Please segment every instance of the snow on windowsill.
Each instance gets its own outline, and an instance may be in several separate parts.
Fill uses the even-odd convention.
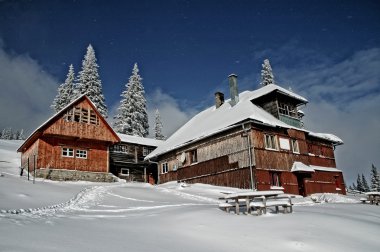
[[[281,186],[272,186],[271,185],[270,190],[283,190],[285,189]]]

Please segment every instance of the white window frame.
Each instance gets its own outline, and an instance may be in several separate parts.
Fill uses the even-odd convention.
[[[77,149],[76,152],[76,158],[87,159],[87,150],[85,150]]]
[[[168,173],[169,169],[168,168],[168,163],[166,162],[164,163],[162,163],[162,174]]]
[[[120,175],[127,176],[131,175],[130,174],[129,168],[121,168],[120,173]]]
[[[278,143],[276,135],[270,134],[266,134],[265,133],[264,138],[265,149],[272,150],[278,150]]]
[[[298,154],[300,153],[298,141],[297,139],[291,139],[291,144],[292,152]]]
[[[73,148],[63,147],[62,148],[62,154],[61,152],[62,157],[68,157],[73,158],[74,156],[74,150]]]

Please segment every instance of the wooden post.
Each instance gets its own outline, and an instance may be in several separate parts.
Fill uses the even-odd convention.
[[[36,155],[34,155],[34,173],[33,180],[33,184],[35,184],[36,169]]]
[[[30,172],[30,171],[29,167],[30,169],[29,164],[29,157],[28,155],[27,162],[27,166],[28,178],[28,182],[30,179],[29,174]]]

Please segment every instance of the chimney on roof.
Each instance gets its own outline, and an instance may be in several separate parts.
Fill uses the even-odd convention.
[[[220,92],[216,92],[215,95],[215,104],[216,108],[219,108],[223,103],[224,105],[224,94]]]
[[[229,80],[230,94],[231,99],[230,103],[232,107],[233,106],[236,105],[239,101],[239,97],[237,83],[237,75],[235,74],[231,74],[228,76]]]

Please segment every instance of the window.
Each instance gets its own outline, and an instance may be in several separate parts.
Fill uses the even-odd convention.
[[[298,141],[295,139],[291,139],[291,145],[293,153],[300,153],[299,148]]]
[[[63,149],[62,147],[62,156],[65,157],[73,157],[74,155],[74,150],[72,148],[68,148],[64,147]]]
[[[280,173],[278,172],[270,172],[271,186],[275,186],[279,187],[281,186]]]
[[[150,152],[151,154],[151,150],[149,148],[145,147],[143,147],[143,156],[147,156]]]
[[[271,135],[265,134],[265,148],[268,149],[276,150],[278,149],[277,144],[277,139],[275,135]]]
[[[198,162],[197,155],[197,150],[195,149],[196,150],[192,150],[190,153],[190,157],[191,163],[195,163]]]
[[[163,163],[162,166],[162,174],[168,173],[168,163]]]
[[[64,120],[70,122],[74,122],[87,123],[92,124],[99,125],[99,119],[95,112],[93,110],[85,108],[77,107],[73,107],[72,109],[68,110],[64,116]]]
[[[283,115],[287,115],[288,116],[298,118],[298,116],[294,107],[294,106],[282,103],[279,103],[279,113]]]
[[[129,169],[127,168],[121,168],[120,174],[125,176],[129,176]]]
[[[78,158],[82,158],[86,159],[87,157],[87,150],[76,150],[76,157]]]

